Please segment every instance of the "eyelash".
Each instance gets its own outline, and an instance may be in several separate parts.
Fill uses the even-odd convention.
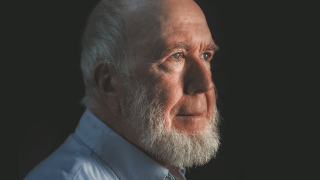
[[[175,58],[174,61],[175,63],[179,63],[183,61],[184,61],[183,55],[184,56],[183,52],[177,52],[169,56],[170,59],[173,55],[177,54],[181,54],[180,55],[179,59],[177,61]],[[180,59],[181,57],[181,60],[179,60]],[[173,58],[172,57],[172,59],[173,59]]]
[[[213,58],[213,54],[207,52],[200,55],[208,54],[209,57],[208,58],[206,61],[211,61]]]
[[[213,59],[213,55],[210,53],[207,52],[200,55],[200,56],[204,54],[208,54],[209,56],[207,60],[205,61],[211,61]],[[169,56],[170,59],[173,55],[180,53],[180,57],[183,57],[184,56],[183,52],[177,52]],[[175,64],[176,63],[179,63],[183,61],[184,59],[184,58],[180,60],[178,60],[174,59]]]

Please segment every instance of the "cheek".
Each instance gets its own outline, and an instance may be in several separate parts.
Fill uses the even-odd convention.
[[[160,83],[158,83],[159,88],[159,92],[158,95],[159,101],[163,106],[163,111],[165,118],[165,127],[171,127],[171,119],[174,117],[175,113],[173,110],[173,108],[179,101],[183,95],[183,87],[181,83],[177,77],[168,77],[162,76],[161,79]]]

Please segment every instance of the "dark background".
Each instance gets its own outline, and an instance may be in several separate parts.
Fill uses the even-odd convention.
[[[289,100],[291,95],[283,87],[292,82],[285,70],[287,66],[285,61],[286,55],[285,50],[282,45],[289,39],[288,32],[283,27],[291,20],[289,15],[284,10],[287,3],[264,1],[196,0],[205,13],[213,38],[220,49],[215,55],[214,67],[212,75],[218,92],[218,107],[223,118],[221,122],[221,145],[217,157],[204,166],[189,170],[186,176],[188,180],[197,179],[231,179],[240,180],[305,178],[305,175],[295,174],[292,168],[297,161],[297,157],[285,147],[301,141],[298,136],[292,139],[290,135],[284,131],[288,126],[280,120],[288,118],[285,114],[290,113],[283,102]],[[21,34],[19,55],[23,69],[21,77],[22,99],[17,104],[18,113],[13,115],[18,117],[20,135],[19,140],[19,179],[23,178],[32,168],[49,155],[62,144],[69,134],[73,133],[81,116],[85,109],[79,102],[84,95],[84,85],[80,68],[80,41],[87,17],[97,1],[93,0],[57,0],[55,1],[40,1],[24,2],[20,4],[22,9],[18,26]]]

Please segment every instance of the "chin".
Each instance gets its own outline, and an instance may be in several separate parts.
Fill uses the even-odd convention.
[[[179,129],[175,128],[167,129],[168,128],[161,129],[161,124],[154,129],[150,129],[144,132],[141,139],[142,145],[145,150],[151,154],[155,155],[157,157],[161,160],[167,162],[171,165],[175,167],[184,167],[184,168],[203,165],[209,162],[216,154],[220,143],[219,140],[219,134],[216,125],[210,121],[210,123],[202,129],[196,128],[187,128],[179,127]]]
[[[202,134],[206,133],[211,120],[209,120],[206,118],[202,116],[175,116],[172,121],[172,129],[176,130],[178,132],[188,134]]]

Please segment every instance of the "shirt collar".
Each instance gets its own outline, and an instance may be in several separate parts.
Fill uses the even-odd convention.
[[[146,179],[163,180],[168,173],[168,169],[165,168],[156,162],[116,133],[101,121],[95,116],[87,109],[86,109],[80,120],[80,121],[75,131],[75,134],[96,154],[112,169],[119,178],[124,180],[135,179]]]

